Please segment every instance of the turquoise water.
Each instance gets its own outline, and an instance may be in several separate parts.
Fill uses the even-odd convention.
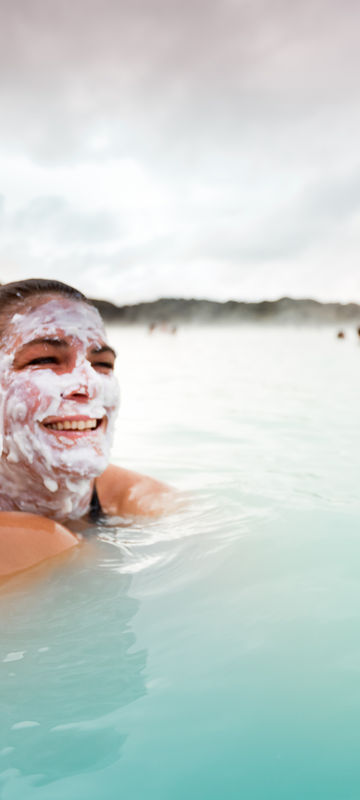
[[[359,728],[360,702],[360,506],[358,493],[360,349],[352,332],[345,341],[336,341],[333,331],[242,329],[181,329],[176,337],[117,329],[109,333],[118,350],[123,399],[113,460],[176,484],[187,499],[182,509],[161,520],[131,525],[125,520],[113,520],[90,531],[83,548],[66,559],[9,582],[1,591],[0,691],[1,699],[0,782],[3,800],[124,798],[131,800],[243,798],[247,800],[302,800],[306,797],[330,800],[358,800],[360,795]]]

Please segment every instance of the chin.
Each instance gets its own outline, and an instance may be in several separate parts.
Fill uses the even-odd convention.
[[[21,437],[13,433],[4,439],[4,450],[7,463],[19,466],[24,465],[32,474],[42,480],[44,476],[58,478],[93,479],[102,474],[108,465],[110,454],[110,442],[108,437],[98,437],[96,441],[78,442],[70,446],[59,442],[54,439],[49,441],[49,436],[38,432],[33,432],[28,429],[27,434],[23,431]]]
[[[78,478],[91,479],[98,477],[105,470],[108,465],[110,456],[110,448],[107,442],[103,441],[78,443],[74,446],[57,448],[46,454],[45,463],[40,457],[37,467],[38,475],[43,468],[47,471],[51,471],[54,475]]]
[[[109,462],[109,454],[95,452],[91,454],[89,452],[85,453],[79,448],[64,454],[64,458],[57,461],[56,468],[54,464],[54,471],[58,476],[65,475],[68,477],[74,476],[79,478],[90,479],[96,478],[104,472]]]

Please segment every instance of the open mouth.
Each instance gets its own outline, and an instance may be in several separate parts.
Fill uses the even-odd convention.
[[[105,417],[101,418],[75,417],[62,418],[54,418],[46,420],[40,424],[48,430],[52,432],[59,432],[67,434],[78,433],[87,433],[98,429],[104,423]]]

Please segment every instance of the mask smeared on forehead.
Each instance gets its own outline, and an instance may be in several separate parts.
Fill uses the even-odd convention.
[[[47,336],[56,335],[60,328],[65,335],[75,337],[85,344],[92,340],[100,337],[105,338],[104,327],[100,315],[96,308],[85,303],[72,301],[60,296],[43,302],[39,301],[37,305],[29,311],[22,311],[22,307],[12,315],[8,322],[5,338],[10,341],[16,334],[20,334],[24,341],[37,336]]]
[[[1,483],[1,468],[13,466],[17,475],[21,474],[21,465],[38,477],[47,489],[55,493],[60,481],[68,480],[70,488],[74,479],[82,478],[87,481],[101,474],[108,464],[116,414],[119,403],[119,388],[113,372],[106,373],[96,370],[86,358],[88,349],[102,346],[106,340],[102,321],[96,309],[81,302],[75,302],[62,297],[47,300],[30,311],[17,310],[7,324],[4,345],[0,352],[0,444],[3,448],[0,463],[0,487]],[[57,371],[43,364],[41,369],[31,366],[18,370],[13,367],[14,353],[25,344],[38,338],[58,338],[70,340],[76,351],[76,360],[71,371]],[[72,437],[51,432],[40,423],[50,417],[64,418],[77,415],[105,421],[98,429],[89,431],[83,436]]]

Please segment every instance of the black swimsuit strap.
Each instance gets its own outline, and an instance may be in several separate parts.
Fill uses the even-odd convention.
[[[99,499],[96,487],[96,483],[94,483],[93,493],[91,498],[90,503],[88,515],[91,521],[97,521],[101,517],[102,513],[102,508]]]

